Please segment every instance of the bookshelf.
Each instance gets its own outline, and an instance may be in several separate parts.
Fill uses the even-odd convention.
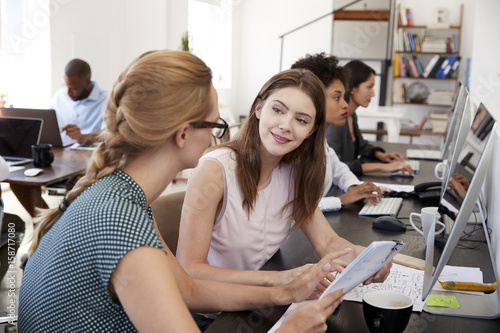
[[[413,25],[413,18],[410,8],[403,8],[398,3],[396,26],[394,37],[393,69],[391,98],[392,105],[411,105],[417,107],[436,108],[440,109],[451,108],[453,95],[458,85],[458,72],[460,64],[463,60],[460,55],[463,3],[460,7],[459,24],[439,23],[430,23],[426,25]],[[420,93],[412,94],[413,89],[420,90]],[[423,99],[427,94],[427,98]]]

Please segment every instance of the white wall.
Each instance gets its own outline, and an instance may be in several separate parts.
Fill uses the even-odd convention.
[[[349,0],[334,1],[320,0],[305,1],[301,0],[242,0],[235,10],[239,18],[236,22],[240,29],[239,34],[240,45],[238,49],[240,57],[235,59],[237,76],[233,83],[237,104],[232,104],[233,111],[238,114],[246,114],[253,99],[264,82],[279,70],[280,48],[279,36],[297,27],[347,4]],[[334,25],[334,54],[341,57],[385,58],[386,23],[338,22]],[[423,24],[433,20],[435,11],[440,7],[450,7],[450,21],[458,23],[460,2],[464,4],[461,51],[464,60],[460,70],[460,80],[465,81],[465,59],[471,57],[472,44],[475,18],[474,14],[476,5],[482,2],[474,0],[441,0],[437,2],[432,0],[422,0],[417,3],[411,0],[399,0],[402,6],[411,7],[417,24]],[[289,68],[291,63],[307,53],[323,52],[331,53],[332,19],[327,17],[285,38],[283,69]],[[389,0],[361,1],[349,9],[378,9],[389,8]],[[408,113],[408,118],[418,122],[423,114],[429,111],[410,107]],[[483,41],[480,37],[474,39],[477,43]]]
[[[473,36],[474,43],[473,44],[471,68],[471,94],[474,98],[476,103],[483,102],[488,110],[491,112],[497,123],[500,124],[500,65],[498,61],[500,53],[500,47],[497,42],[500,29],[500,20],[498,19],[500,12],[500,2],[496,0],[479,0],[480,5],[476,9],[476,24]],[[498,171],[500,168],[500,126],[498,125],[492,161],[486,176],[485,187],[485,191],[487,200],[488,218],[488,227],[492,229],[491,238],[497,269],[500,270],[500,178]]]
[[[68,61],[74,58],[80,58],[87,61],[92,69],[92,76],[102,88],[111,89],[120,72],[136,57],[146,51],[165,48],[178,49],[182,33],[187,30],[187,2],[180,0],[108,0],[104,1],[96,0],[50,0],[59,6],[58,12],[54,14],[51,23],[52,73],[52,92],[63,86],[63,80],[64,68]]]
[[[18,3],[13,7],[24,8],[24,15],[18,31],[13,30],[2,36],[7,39],[1,44],[8,48],[1,53],[2,61],[2,71],[3,75],[0,79],[0,90],[7,90],[6,106],[12,105],[16,107],[31,107],[46,106],[46,99],[51,93],[49,81],[51,75],[50,46],[50,13],[48,4],[42,1],[28,1],[22,4]],[[11,6],[15,1],[10,1],[7,6]],[[8,11],[13,9],[8,7]]]
[[[500,47],[498,40],[500,29],[500,1],[496,0],[478,0],[475,12],[475,24],[470,37],[473,40],[471,50],[471,69],[470,92],[476,103],[493,99],[498,99],[500,96]],[[500,121],[500,107],[498,113],[497,121]]]
[[[187,30],[187,0],[103,0],[51,0],[51,7],[55,8],[51,22],[51,94],[61,86],[64,66],[71,58],[80,57],[91,63],[94,78],[103,88],[110,89],[119,73],[132,59],[146,50],[167,48],[179,49],[181,35]],[[236,115],[246,115],[253,99],[264,82],[279,70],[281,41],[279,36],[350,2],[349,0],[235,0],[233,8],[233,46],[232,85],[230,89],[219,90],[219,100],[230,107]],[[307,53],[330,52],[332,36],[332,17],[327,17],[286,37],[284,41],[283,69],[287,68],[297,59]],[[355,52],[354,56],[384,58],[384,44],[385,33],[382,28],[378,35],[370,39],[367,44],[359,44],[362,32],[371,27],[362,25],[346,26],[346,22],[337,22],[334,31],[335,46],[340,45],[339,56],[345,56],[346,45]],[[473,37],[476,44],[481,43],[481,36],[473,35],[476,3],[480,4],[484,0],[463,0],[465,9],[462,36],[462,54],[464,59],[471,56]],[[401,4],[411,6],[416,21],[429,22],[437,6],[433,0],[421,0],[418,7],[411,0],[400,0]],[[352,8],[387,9],[389,0],[361,1]],[[457,9],[457,2],[453,0],[441,0],[438,5]],[[462,80],[465,74],[465,60],[460,73]],[[451,10],[452,20],[459,14],[456,10]],[[415,112],[415,121],[419,120],[421,115]],[[477,54],[477,58],[481,59],[482,54]]]
[[[279,72],[280,58],[280,41],[279,36],[297,27],[332,11],[332,2],[323,0],[243,0],[234,9],[235,22],[239,27],[239,36],[235,37],[240,41],[236,45],[239,55],[234,61],[237,73],[233,80],[233,93],[236,97],[236,102],[230,106],[235,114],[244,115],[248,114],[252,102],[263,84],[273,75]],[[320,21],[285,39],[285,53],[283,65],[283,69],[287,69],[298,57],[303,56],[308,52],[313,53],[324,51],[329,52],[330,48],[331,32],[329,18]]]

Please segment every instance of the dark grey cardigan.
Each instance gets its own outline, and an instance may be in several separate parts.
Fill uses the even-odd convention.
[[[352,142],[347,120],[343,126],[336,126],[332,125],[327,128],[326,134],[326,138],[329,146],[333,148],[341,161],[347,164],[352,172],[357,175],[363,175],[361,164],[363,163],[361,158],[367,158],[376,159],[375,155],[376,151],[380,151],[385,152],[382,148],[374,146],[368,143],[368,141],[364,140],[358,126],[356,113],[354,113],[352,117],[356,142]]]

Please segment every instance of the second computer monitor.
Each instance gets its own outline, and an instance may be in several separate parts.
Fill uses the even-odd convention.
[[[458,96],[459,100],[457,101],[453,116],[450,122],[449,131],[446,141],[446,145],[443,149],[443,160],[436,165],[436,176],[442,183],[442,187],[441,198],[443,194],[445,186],[448,182],[452,173],[458,158],[457,152],[461,151],[467,136],[471,122],[472,114],[473,113],[471,104],[469,98],[469,94],[467,88],[462,88],[463,93]]]
[[[496,127],[496,123],[484,106],[480,105],[473,122],[469,127],[466,137],[465,144],[454,152],[456,163],[454,170],[444,188],[444,194],[439,205],[439,210],[442,220],[450,231],[444,248],[434,271],[432,270],[433,262],[433,256],[428,255],[432,252],[427,249],[426,268],[424,276],[424,288],[422,297],[425,299],[438,279],[444,267],[447,263],[459,241],[468,222],[479,197],[479,193],[483,185],[493,150],[494,132]],[[497,316],[500,312],[500,300],[497,291],[489,298],[483,296],[469,299],[460,302],[462,309],[428,309],[428,311],[442,314],[467,316],[483,318],[491,318]]]

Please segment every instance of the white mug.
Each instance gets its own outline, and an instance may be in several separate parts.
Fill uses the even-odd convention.
[[[427,244],[427,239],[430,232],[435,230],[435,225],[438,224],[442,226],[442,228],[434,233],[436,235],[444,231],[445,227],[444,223],[438,221],[441,215],[438,212],[438,207],[426,207],[422,209],[420,214],[416,213],[411,213],[409,217],[412,227],[419,233],[423,236],[426,244]],[[422,229],[420,229],[414,224],[413,219],[415,217],[419,217],[422,225]]]
[[[448,166],[448,162],[447,160],[443,160],[445,161],[436,164],[434,172],[435,173],[435,177],[439,180],[443,180],[446,174],[446,173]]]

